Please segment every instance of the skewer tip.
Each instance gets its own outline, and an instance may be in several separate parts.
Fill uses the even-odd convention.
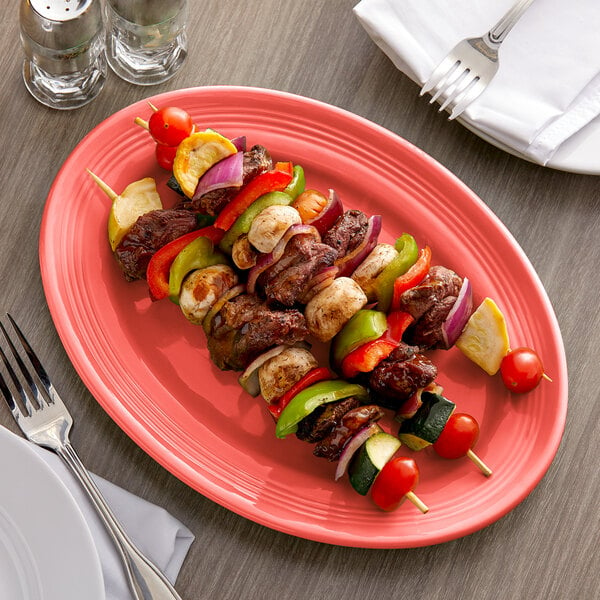
[[[414,492],[410,491],[406,494],[406,498],[414,505],[424,514],[429,511],[429,508]]]

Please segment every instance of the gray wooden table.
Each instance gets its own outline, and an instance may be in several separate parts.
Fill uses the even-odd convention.
[[[599,254],[600,206],[600,178],[544,169],[499,151],[434,111],[418,94],[417,86],[397,71],[366,35],[351,13],[352,0],[266,0],[262,2],[191,0],[189,61],[171,81],[148,90],[128,84],[111,75],[101,96],[88,106],[73,112],[54,112],[34,102],[21,82],[16,0],[10,0],[8,14],[0,25],[1,84],[0,159],[2,193],[0,204],[0,310],[12,312],[26,329],[73,412],[76,422],[73,439],[89,469],[172,512],[197,535],[176,585],[184,599],[362,598],[451,599],[590,599],[599,597],[600,573],[597,549],[600,484],[598,461],[600,363],[599,280],[596,275]],[[565,435],[554,462],[537,488],[507,516],[476,534],[438,546],[406,550],[374,550],[343,548],[299,539],[263,527],[226,510],[186,486],[150,458],[114,424],[81,383],[62,348],[45,301],[38,263],[38,236],[45,199],[58,169],[81,138],[101,121],[124,106],[155,93],[179,88],[217,84],[249,85],[288,91],[327,102],[365,117],[399,134],[434,157],[473,189],[506,224],[533,263],[553,303],[564,338],[570,374],[570,403]],[[15,431],[8,411],[0,405],[0,423]]]

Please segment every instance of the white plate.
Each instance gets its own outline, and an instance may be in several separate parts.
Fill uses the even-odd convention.
[[[545,167],[569,172],[592,175],[600,175],[600,115],[564,142],[560,146]],[[466,128],[485,141],[508,153],[531,162],[530,158],[522,154],[486,133],[480,131],[475,123],[459,117],[457,120]]]
[[[0,426],[0,600],[104,600],[105,596],[100,561],[88,527],[76,503],[62,482],[26,442]]]

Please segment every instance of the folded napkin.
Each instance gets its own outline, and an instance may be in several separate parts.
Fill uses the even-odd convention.
[[[461,118],[481,132],[540,164],[546,164],[561,144],[600,114],[600,2],[596,0],[534,0],[500,47],[499,71],[485,91],[466,109]],[[421,86],[449,51],[462,39],[484,35],[510,8],[516,0],[496,0],[492,2],[475,2],[468,0],[363,0],[353,8],[355,14],[370,36],[399,69]]]
[[[117,518],[130,538],[144,554],[174,583],[194,537],[188,529],[166,511],[97,476],[91,475]],[[111,540],[95,510],[75,478],[61,460],[55,454],[36,446],[32,447],[59,477],[69,490],[80,508],[88,525],[97,548],[103,573],[106,596],[106,600],[133,600],[118,556]]]

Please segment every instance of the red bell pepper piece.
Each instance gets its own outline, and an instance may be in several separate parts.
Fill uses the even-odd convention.
[[[273,170],[260,174],[245,185],[225,207],[220,213],[214,223],[215,227],[224,231],[228,231],[240,215],[257,199],[261,196],[269,192],[276,191],[283,191],[293,179],[293,166],[291,162],[277,162]]]
[[[358,375],[359,372],[370,372],[398,346],[398,342],[389,338],[385,334],[379,338],[366,343],[360,346],[348,354],[343,360],[341,366],[342,375],[346,378],[352,378]]]
[[[387,323],[388,329],[384,335],[388,338],[397,342],[400,342],[407,328],[413,323],[414,319],[411,314],[398,310],[390,312],[387,316]]]
[[[391,311],[398,310],[400,299],[402,293],[420,283],[425,277],[429,270],[431,262],[431,251],[428,245],[420,250],[418,259],[414,264],[407,272],[396,279],[394,284],[391,307]]]
[[[192,241],[202,236],[209,238],[214,244],[218,244],[223,236],[224,232],[211,225],[189,233],[182,236],[170,242],[157,251],[152,257],[148,265],[146,273],[146,277],[149,288],[150,296],[153,301],[165,298],[169,295],[169,273],[171,265],[180,251]]]
[[[283,410],[296,395],[306,388],[313,384],[323,380],[332,379],[333,375],[327,367],[316,367],[307,373],[283,395],[275,402],[269,405],[268,408],[273,417],[277,420]]]

